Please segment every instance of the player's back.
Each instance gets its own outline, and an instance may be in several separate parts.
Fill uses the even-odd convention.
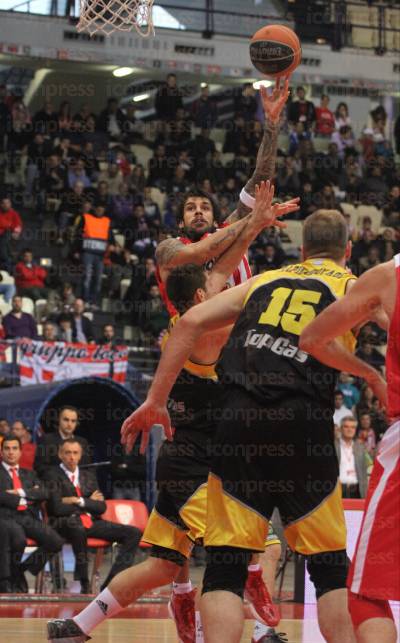
[[[235,385],[245,389],[260,402],[274,404],[287,399],[289,394],[301,395],[331,406],[336,382],[336,372],[299,349],[299,337],[304,327],[318,314],[331,303],[345,294],[348,282],[355,278],[331,259],[309,259],[302,263],[263,273],[252,286],[217,367],[218,376],[225,386]],[[343,340],[349,349],[354,350],[355,339],[350,332]]]

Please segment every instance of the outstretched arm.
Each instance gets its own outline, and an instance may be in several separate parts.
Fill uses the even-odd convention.
[[[168,396],[182,367],[193,351],[194,347],[201,336],[208,331],[216,330],[235,322],[241,310],[246,296],[255,278],[241,285],[225,291],[210,299],[193,307],[179,319],[172,331],[162,355],[152,384],[149,390],[146,401],[132,414],[124,421],[121,432],[123,443],[131,450],[138,435],[142,433],[140,453],[144,453],[148,443],[150,430],[153,425],[158,424],[163,426],[167,438],[172,440],[172,433],[169,415],[166,406]]]
[[[244,188],[245,192],[253,198],[255,195],[255,186],[263,180],[272,180],[275,173],[275,168],[280,117],[289,95],[289,77],[285,77],[283,86],[280,88],[280,79],[276,79],[276,86],[270,95],[264,86],[259,89],[266,118],[264,128],[264,134],[258,151],[254,173],[247,183]],[[233,222],[246,216],[252,208],[239,199],[236,209],[226,220],[228,222]]]
[[[300,338],[300,348],[311,354],[321,362],[338,370],[349,372],[366,380],[382,403],[386,405],[386,387],[383,379],[377,371],[343,347],[341,343],[335,339],[375,314],[376,309],[383,304],[382,295],[387,289],[389,276],[387,263],[363,274],[344,297],[332,304],[313,320],[303,331]]]

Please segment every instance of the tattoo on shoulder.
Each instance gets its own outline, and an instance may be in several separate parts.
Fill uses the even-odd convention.
[[[179,239],[174,239],[170,238],[163,241],[157,246],[155,254],[156,261],[159,266],[167,266],[173,258],[182,248],[183,244]]]

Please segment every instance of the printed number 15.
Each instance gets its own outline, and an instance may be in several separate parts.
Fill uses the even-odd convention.
[[[315,305],[319,303],[322,293],[314,291],[298,289],[294,290],[284,287],[279,287],[274,290],[271,296],[272,299],[267,308],[259,317],[258,323],[271,325],[276,327],[280,324],[283,330],[292,333],[296,335],[300,335],[304,327],[314,319],[316,315]],[[289,299],[289,303],[285,313],[282,312]]]

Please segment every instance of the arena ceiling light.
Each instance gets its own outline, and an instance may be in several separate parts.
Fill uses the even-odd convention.
[[[142,94],[140,94],[132,98],[133,102],[140,102],[146,100],[150,97],[150,94],[146,93]]]
[[[259,90],[261,86],[267,87],[267,88],[272,86],[274,83],[275,82],[271,80],[261,79],[263,80],[258,80],[253,82],[253,87],[255,90]]]
[[[119,78],[127,76],[131,74],[135,71],[134,68],[128,67],[121,67],[117,68],[112,72],[115,77]]]

